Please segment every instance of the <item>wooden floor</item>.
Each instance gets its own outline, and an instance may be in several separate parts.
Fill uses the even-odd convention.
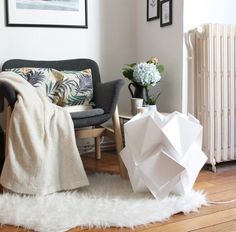
[[[231,232],[236,231],[236,202],[226,204],[210,205],[202,208],[197,212],[184,215],[182,213],[172,216],[170,220],[162,223],[157,223],[139,227],[133,230],[134,231],[150,232],[154,231],[161,232],[184,232],[188,231],[197,232]],[[206,167],[201,171],[194,187],[196,189],[201,189],[205,191],[210,201],[227,201],[236,198],[236,162],[229,162],[217,166],[217,173],[214,173]],[[83,155],[83,161],[87,172],[96,171],[102,171],[117,173],[118,171],[116,156],[108,153],[102,156],[102,160],[100,161],[95,160],[92,155],[86,156]],[[89,231],[94,232],[123,232],[132,231],[129,229],[112,228],[104,229],[98,229],[76,228],[69,231],[73,232]],[[22,228],[18,228],[11,226],[1,226],[0,231],[5,232],[20,232],[27,231]]]

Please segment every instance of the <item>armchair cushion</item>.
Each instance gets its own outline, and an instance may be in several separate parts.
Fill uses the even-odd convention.
[[[50,68],[32,68],[24,67],[22,68],[16,68],[8,70],[12,71],[18,74],[33,85],[35,87],[40,89],[50,100],[53,103],[60,106],[85,105],[89,105],[93,97],[93,91],[92,76],[91,69],[87,69],[80,71],[60,71]]]
[[[100,108],[94,108],[96,109],[92,109],[78,112],[74,112],[70,113],[70,114],[73,120],[74,119],[79,119],[92,117],[102,115],[104,114],[104,110]]]

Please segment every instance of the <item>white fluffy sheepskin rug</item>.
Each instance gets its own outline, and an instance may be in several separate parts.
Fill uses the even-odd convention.
[[[162,221],[167,219],[172,215],[181,212],[188,213],[196,210],[207,203],[205,195],[202,192],[192,191],[186,196],[171,196],[160,201],[155,199],[150,193],[133,193],[129,181],[120,179],[118,175],[100,174],[96,174],[89,177],[90,182],[90,186],[82,188],[77,191],[69,192],[62,192],[49,195],[45,197],[19,196],[21,195],[5,193],[0,195],[0,223],[14,225],[45,232],[49,231],[54,232],[64,231],[78,226],[93,227],[108,227],[112,226],[119,227],[127,227],[132,228],[136,226],[153,222]]]

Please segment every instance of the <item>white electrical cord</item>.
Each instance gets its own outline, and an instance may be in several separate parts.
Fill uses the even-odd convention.
[[[212,204],[227,204],[236,202],[236,198],[228,201],[207,201],[207,203]]]

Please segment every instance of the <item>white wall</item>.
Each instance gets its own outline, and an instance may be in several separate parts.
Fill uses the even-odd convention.
[[[101,45],[101,66],[103,70],[103,75],[107,80],[111,80],[119,78],[125,79],[122,74],[122,69],[124,66],[124,64],[135,61],[137,56],[136,49],[137,46],[136,41],[136,4],[136,0],[99,0],[101,3],[102,14],[101,39],[100,47]],[[119,106],[119,112],[130,112],[130,106],[129,95],[127,86],[129,84],[126,80],[126,83],[122,90],[120,97]]]
[[[127,62],[135,59],[136,55],[135,30],[135,19],[136,11],[134,5],[135,0],[88,0],[88,29],[52,28],[5,27],[5,1],[0,0],[0,6],[0,68],[5,60],[14,58],[51,60],[55,59],[88,58],[94,59],[98,62],[102,76],[102,80],[106,81],[119,78],[123,78],[121,72],[122,65]],[[127,110],[129,106],[127,101],[128,91],[124,88],[123,92],[120,99],[120,104],[121,111]]]
[[[138,60],[140,61],[144,60],[144,61],[153,56],[157,56],[160,60],[160,63],[164,64],[165,68],[165,73],[164,73],[160,83],[160,87],[161,95],[158,101],[157,106],[160,111],[169,112],[176,110],[181,111],[182,91],[182,63],[183,41],[183,0],[173,0],[173,24],[162,28],[160,26],[160,19],[147,22],[146,19],[146,1],[142,0],[137,0],[138,7],[137,16],[137,40]]]
[[[236,8],[236,1],[234,0],[184,0],[184,31],[187,31],[199,25],[206,23],[216,23],[235,24],[236,22],[235,10]]]
[[[234,0],[184,0],[184,32],[186,32],[203,24],[208,23],[234,24],[236,24],[236,16],[235,12],[236,6],[236,1]],[[187,92],[188,78],[187,72],[188,74],[187,67],[187,54],[185,45],[184,44],[183,59],[183,111],[186,112],[188,111],[187,106],[188,93]]]

